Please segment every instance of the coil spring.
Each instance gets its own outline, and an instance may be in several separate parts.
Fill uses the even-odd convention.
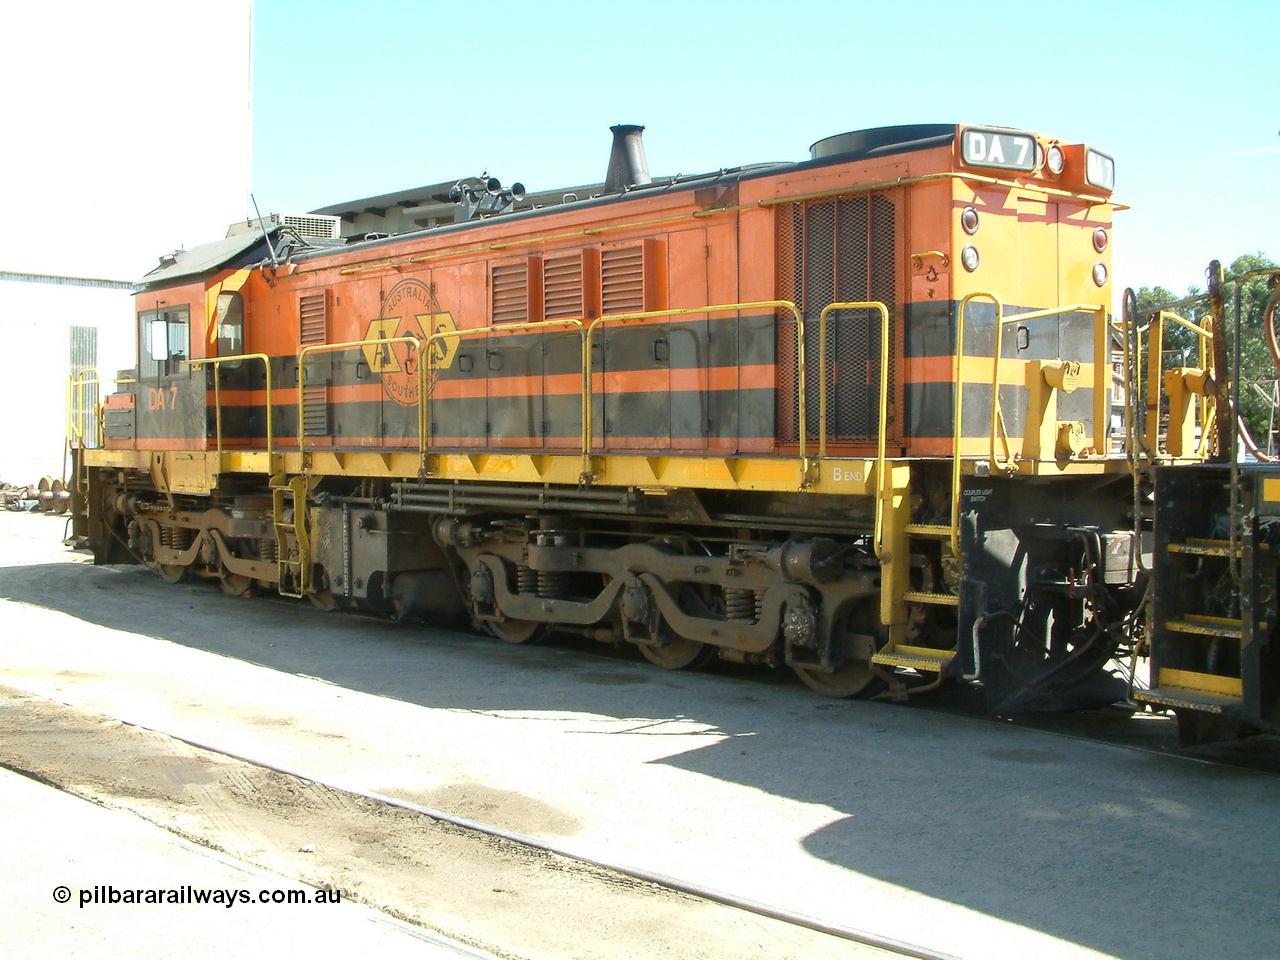
[[[569,573],[561,571],[537,571],[537,594],[540,598],[549,599],[556,599],[564,596],[567,591]]]
[[[518,593],[524,595],[533,595],[538,593],[539,578],[537,573],[529,567],[521,563],[517,568],[517,585]]]
[[[278,548],[278,541],[271,539],[264,539],[260,541],[261,547],[260,552],[262,561],[269,563],[274,563],[278,562],[279,553]]]
[[[738,621],[750,621],[756,618],[756,599],[754,591],[747,589],[731,588],[725,587],[724,596],[727,619]]]
[[[189,548],[194,541],[195,533],[193,529],[166,525],[161,527],[161,544],[168,549],[181,552]]]

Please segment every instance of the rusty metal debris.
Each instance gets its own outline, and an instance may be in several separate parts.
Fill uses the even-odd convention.
[[[70,507],[71,493],[63,479],[45,476],[36,483],[22,486],[15,486],[6,482],[0,482],[0,504],[5,510],[43,512],[64,515]]]

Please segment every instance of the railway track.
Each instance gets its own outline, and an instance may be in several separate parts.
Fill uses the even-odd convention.
[[[554,858],[561,874],[567,867],[585,878],[579,885],[638,891],[660,919],[691,900],[813,935],[796,956],[809,956],[808,947],[817,946],[817,956],[928,960],[957,960],[954,954],[750,899],[648,869],[595,856],[567,842],[551,842],[380,793],[354,789],[316,772],[298,770],[220,746],[118,722],[91,712],[0,686],[0,767],[109,807],[126,809],[198,843],[226,853],[244,855],[235,845],[256,842],[255,830],[273,831],[261,823],[271,812],[258,807],[255,824],[242,812],[254,805],[247,797],[290,797],[292,808],[312,806],[337,814],[345,831],[357,825],[376,832],[388,809],[431,821],[428,834],[438,825],[454,828],[453,840],[477,850],[497,842],[508,857],[514,847],[545,873],[546,857]],[[344,894],[445,935],[449,941],[474,946],[490,955],[512,957],[547,949],[536,938],[496,943],[489,937],[453,927],[442,917],[417,915],[406,905],[387,901],[385,890],[367,882],[345,887]],[[334,889],[346,886],[321,870],[293,878]],[[120,772],[120,767],[137,769],[139,765],[168,769],[152,780]],[[600,917],[563,917],[567,929],[590,925]],[[838,941],[869,949],[848,955],[833,944]],[[584,944],[565,955],[591,956],[595,945]],[[383,830],[381,842],[393,847],[398,841],[391,830]],[[774,932],[774,940],[785,945],[795,937]],[[194,803],[203,808],[197,813],[173,809]],[[697,955],[735,957],[731,949]],[[655,903],[654,892],[675,895]],[[320,845],[313,843],[303,849],[312,854]],[[633,956],[650,955],[642,945]],[[607,956],[611,948],[607,939],[602,943]]]

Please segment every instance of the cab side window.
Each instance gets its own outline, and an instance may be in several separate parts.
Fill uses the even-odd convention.
[[[244,327],[243,299],[239,293],[232,292],[218,294],[215,317],[217,336],[217,356],[222,357],[236,356],[244,353],[243,331]],[[230,368],[239,368],[244,361],[234,361],[224,365]]]
[[[153,379],[189,373],[189,369],[182,363],[190,358],[189,309],[186,305],[181,305],[140,312],[138,316],[139,326],[139,374],[142,379]]]

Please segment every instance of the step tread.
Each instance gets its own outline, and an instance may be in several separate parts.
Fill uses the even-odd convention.
[[[1160,687],[1134,692],[1133,697],[1136,702],[1151,703],[1171,707],[1197,710],[1216,714],[1232,712],[1240,707],[1240,700],[1196,691],[1191,691],[1173,687]]]
[[[955,606],[959,606],[959,597],[953,594],[939,593],[931,593],[920,591],[904,591],[903,596],[904,602]]]
[[[1187,616],[1181,619],[1166,621],[1165,628],[1170,631],[1208,636],[1218,636],[1237,639],[1243,639],[1243,622],[1237,619],[1233,619],[1201,616]]]
[[[956,651],[898,645],[876,654],[872,659],[874,664],[887,665],[940,672],[956,656]]]
[[[953,531],[950,525],[941,525],[909,523],[904,528],[906,533],[910,535],[937,537],[950,537]]]

